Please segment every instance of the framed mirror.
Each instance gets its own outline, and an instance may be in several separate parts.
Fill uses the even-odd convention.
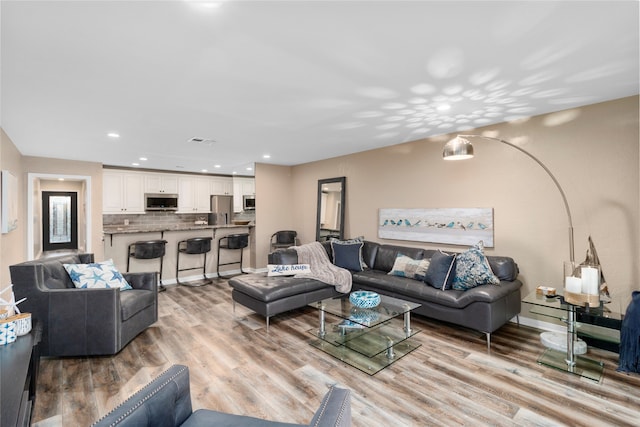
[[[345,205],[346,177],[338,177],[336,178],[322,179],[318,181],[317,214],[316,241],[326,241],[332,238],[344,239],[344,219]]]

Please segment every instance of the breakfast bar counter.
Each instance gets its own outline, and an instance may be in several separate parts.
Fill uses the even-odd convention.
[[[207,253],[205,269],[207,277],[216,277],[216,262],[218,243],[218,239],[232,234],[249,233],[249,247],[245,249],[243,264],[243,270],[249,269],[253,258],[253,222],[245,225],[234,224],[222,225],[207,225],[185,224],[162,226],[125,226],[105,226],[103,230],[105,259],[112,259],[117,268],[122,272],[127,271],[128,246],[134,242],[160,239],[167,241],[163,262],[162,283],[170,285],[176,283],[176,266],[178,242],[191,238],[212,237],[211,251]],[[159,259],[131,259],[130,266],[130,272],[153,271],[158,271],[160,266]],[[180,256],[180,268],[195,267],[202,264],[204,256],[198,255]],[[238,253],[227,253],[231,251],[223,251],[220,255],[220,263],[234,261],[238,257]],[[189,280],[188,275],[180,274],[180,279]],[[234,269],[239,271],[240,267],[238,264]]]

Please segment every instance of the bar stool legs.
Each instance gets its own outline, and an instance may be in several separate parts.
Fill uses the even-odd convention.
[[[180,241],[177,246],[176,269],[176,282],[180,285],[196,287],[197,286],[203,286],[211,284],[213,281],[206,277],[206,262],[207,254],[211,248],[212,237],[205,237],[203,238],[193,238]],[[180,253],[187,254],[204,254],[204,260],[201,267],[194,267],[180,269]],[[203,278],[199,280],[181,281],[179,279],[179,272],[183,271],[201,269],[202,269]]]
[[[224,265],[239,264],[240,266],[240,274],[248,274],[242,270],[243,254],[244,250],[248,245],[249,233],[242,233],[240,234],[231,234],[218,239],[217,261],[216,272],[219,278],[229,278],[234,276],[223,276],[220,274],[219,267]],[[220,263],[220,255],[221,249],[232,250],[240,250],[240,260],[224,263]]]

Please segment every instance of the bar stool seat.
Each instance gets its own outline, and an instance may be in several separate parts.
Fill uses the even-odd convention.
[[[248,274],[242,270],[242,265],[244,249],[248,246],[249,238],[249,233],[239,233],[237,234],[231,234],[218,239],[217,265],[216,270],[218,277],[223,278],[228,278],[234,276],[222,276],[219,271],[220,266],[235,264],[240,264],[240,274]],[[240,257],[239,261],[235,261],[223,263],[220,263],[220,254],[222,249],[229,250],[240,250]]]
[[[160,259],[159,282],[158,291],[161,292],[166,290],[162,283],[163,258],[165,254],[167,241],[165,240],[150,240],[146,241],[138,241],[133,243],[128,246],[127,263],[127,267],[126,271],[129,272],[131,258],[140,259]]]
[[[203,286],[211,284],[213,281],[206,277],[206,260],[207,254],[211,249],[211,245],[212,237],[197,237],[179,241],[177,246],[176,269],[176,282],[180,285],[196,287],[197,286]],[[202,266],[185,268],[180,269],[180,255],[183,254],[204,255],[204,258]],[[183,281],[182,283],[179,279],[179,272],[183,271],[200,269],[201,267],[202,269],[203,278],[198,280]]]

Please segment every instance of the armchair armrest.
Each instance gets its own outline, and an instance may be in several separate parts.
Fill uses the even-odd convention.
[[[158,272],[140,272],[138,273],[122,273],[123,276],[131,286],[131,287],[135,289],[150,290],[157,292],[158,279]]]
[[[46,343],[45,355],[67,356],[101,354],[112,354],[116,352],[120,342],[121,324],[121,312],[120,289],[50,289],[42,293],[41,297],[47,305],[47,315],[45,332],[47,336]]]
[[[334,386],[327,393],[324,397],[322,402],[311,421],[310,426],[319,427],[351,427],[351,414],[350,391],[346,389],[338,388]]]
[[[192,411],[188,367],[181,365],[174,365],[95,423],[91,427],[124,426],[151,426],[166,425],[179,426],[191,415]]]

